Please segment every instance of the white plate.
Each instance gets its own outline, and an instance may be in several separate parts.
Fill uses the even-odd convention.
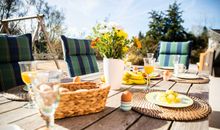
[[[163,66],[158,68],[168,70],[173,70],[174,68],[175,67]]]
[[[135,66],[136,67],[139,69],[143,69],[144,67],[144,66],[132,65],[131,68],[132,70]]]
[[[187,79],[198,79],[200,77],[198,75],[192,74],[182,73],[184,74],[178,74],[177,76],[178,78]]]
[[[157,72],[153,72],[150,74],[150,78],[153,79],[161,79],[162,77],[163,76],[159,73]]]
[[[148,100],[148,101],[154,104],[165,107],[176,108],[182,108],[190,106],[193,104],[193,100],[189,97],[185,95],[181,94],[178,94],[178,99],[179,97],[181,101],[178,103],[172,103],[162,102],[160,99],[161,95],[166,92],[151,92],[149,93],[144,97]]]

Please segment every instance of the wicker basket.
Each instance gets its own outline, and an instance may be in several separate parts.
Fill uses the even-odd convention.
[[[72,83],[63,83],[62,82],[61,87],[66,89],[69,91],[65,91],[61,92],[60,101],[60,102],[57,109],[56,110],[55,115],[55,119],[59,119],[62,118],[88,114],[102,111],[105,108],[106,100],[111,86],[103,84],[101,85],[97,85],[96,83],[90,82],[74,82],[76,83],[70,82]]]

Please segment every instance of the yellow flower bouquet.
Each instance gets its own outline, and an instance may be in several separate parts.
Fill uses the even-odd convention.
[[[117,59],[122,59],[128,51],[129,47],[133,44],[131,43],[135,43],[138,48],[141,48],[141,44],[138,38],[133,37],[130,41],[128,38],[128,34],[122,29],[116,26],[110,26],[110,27],[107,25],[97,24],[93,29],[93,34],[94,34],[92,38],[91,47],[99,51],[99,52],[103,57]]]

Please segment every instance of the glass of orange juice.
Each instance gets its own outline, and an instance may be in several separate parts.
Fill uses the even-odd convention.
[[[154,71],[154,67],[152,61],[153,63],[153,58],[143,58],[144,62],[144,71],[147,76],[147,88],[151,87],[150,86],[150,76],[149,75]]]
[[[31,84],[32,79],[33,79],[36,74],[36,70],[35,63],[34,61],[22,61],[20,62],[19,63],[19,64],[21,75],[22,80],[26,85],[28,91],[29,97],[29,102],[27,104],[26,103],[24,107],[30,109],[36,108],[35,107],[35,105],[33,101],[33,92]]]

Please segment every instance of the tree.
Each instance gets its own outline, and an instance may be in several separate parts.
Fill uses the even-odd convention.
[[[163,37],[164,33],[164,19],[163,15],[164,15],[162,12],[152,11],[150,13],[149,11],[151,21],[149,23],[149,30],[146,34],[146,36],[152,39],[153,40],[158,41]]]
[[[14,15],[21,15],[21,12],[19,10],[19,6],[20,8],[23,4],[24,3],[20,0],[1,0],[0,3],[0,19],[3,20],[1,19],[6,19]]]
[[[182,24],[185,21],[182,19],[182,15],[183,11],[181,11],[180,6],[182,4],[178,4],[176,1],[172,4],[168,6],[170,7],[165,12],[157,11],[153,11],[149,12],[150,16],[149,29],[150,30],[146,32],[146,36],[144,36],[139,33],[139,38],[142,44],[142,49],[138,50],[132,47],[130,53],[134,55],[132,59],[129,61],[136,61],[132,63],[137,63],[137,64],[142,63],[142,60],[140,61],[136,60],[138,59],[143,59],[139,57],[144,56],[145,56],[147,52],[155,53],[157,56],[157,52],[158,44],[160,40],[167,41],[186,41],[190,40],[193,41],[191,58],[191,62],[194,63],[198,62],[199,56],[200,53],[204,51],[204,50],[207,46],[208,40],[208,29],[204,26],[203,31],[199,36],[195,36],[192,32],[186,32]],[[139,54],[141,53],[142,55]]]
[[[182,27],[182,23],[185,21],[182,19],[182,15],[183,11],[180,10],[180,5],[182,4],[179,4],[175,1],[173,4],[169,5],[169,9],[165,12],[167,12],[165,19],[164,17],[165,24],[164,22],[165,26],[164,27],[165,36],[165,40],[170,41],[182,41],[186,39],[186,33],[183,26]]]
[[[7,19],[14,16],[23,16],[27,14],[28,10],[27,8],[21,8],[24,6],[25,2],[21,0],[1,0],[0,3],[0,20]],[[9,32],[12,34],[20,34],[22,32],[20,27],[18,25],[19,22],[10,22],[8,25]],[[26,2],[28,2],[27,0]]]
[[[45,16],[45,23],[47,31],[50,34],[49,37],[53,47],[58,54],[58,57],[62,58],[62,49],[60,41],[60,34],[61,36],[64,32],[64,28],[63,25],[65,18],[63,12],[57,9],[56,6],[51,6],[46,2],[42,0],[34,0],[33,2],[35,6],[37,14],[44,14]],[[48,47],[47,50],[44,46],[48,45],[44,43],[46,43],[45,35],[40,35],[40,37],[39,42],[37,46],[38,46],[38,52],[43,52],[47,53],[48,51]]]
[[[202,27],[202,33],[201,33],[197,36],[196,36],[192,33],[188,33],[187,35],[187,39],[190,39],[191,40],[193,44],[192,45],[191,63],[195,63],[199,61],[199,59],[200,53],[205,52],[206,49],[208,44],[208,30],[206,26]]]

